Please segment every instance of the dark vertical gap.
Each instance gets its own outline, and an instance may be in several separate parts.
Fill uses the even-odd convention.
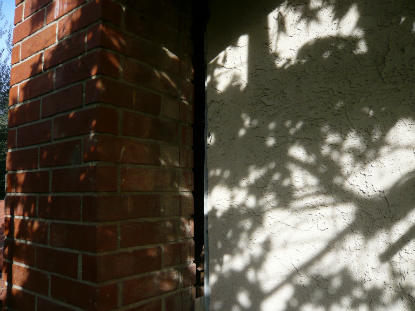
[[[204,260],[205,251],[204,242],[204,203],[205,181],[204,169],[206,156],[205,151],[205,110],[206,106],[205,83],[206,69],[205,46],[205,35],[208,17],[208,1],[193,1],[192,12],[192,30],[193,52],[193,59],[194,77],[193,81],[194,85],[194,133],[193,137],[194,155],[194,229],[195,253],[196,275],[196,297],[204,296],[204,271],[205,273]]]

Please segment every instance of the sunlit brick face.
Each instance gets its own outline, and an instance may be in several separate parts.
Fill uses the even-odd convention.
[[[11,80],[7,166],[6,227],[5,264],[3,268],[3,303],[14,310],[175,310],[191,310],[194,296],[195,272],[193,242],[193,113],[192,52],[190,3],[160,0],[152,1],[74,0],[16,0]]]

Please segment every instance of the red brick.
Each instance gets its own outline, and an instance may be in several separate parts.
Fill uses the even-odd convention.
[[[14,86],[10,88],[9,97],[9,107],[14,105],[18,103],[18,86]]]
[[[130,40],[128,48],[125,53],[128,56],[154,66],[159,69],[173,74],[185,78],[190,78],[191,76],[188,69],[182,72],[184,66],[182,62],[179,57],[169,51],[165,48],[159,45],[151,43],[142,39],[135,38]]]
[[[177,123],[172,122],[158,119],[129,112],[124,112],[123,114],[122,131],[123,135],[132,136],[142,138],[173,142],[177,141],[178,133]]]
[[[74,60],[56,69],[56,87],[59,88],[68,84],[83,80],[95,75],[101,74],[118,78],[121,66],[117,55],[103,51],[96,51],[82,57],[82,58]]]
[[[52,246],[79,250],[83,251],[98,252],[114,250],[117,246],[117,231],[116,226],[109,225],[105,226],[83,225],[52,223],[51,226],[50,238]]]
[[[15,0],[15,4],[16,6],[23,2],[25,0]]]
[[[142,222],[126,223],[121,226],[121,247],[127,247],[144,245],[151,244],[157,244],[175,240],[185,235],[181,231],[182,229],[180,223],[176,220],[167,220],[169,221],[151,222]]]
[[[53,89],[53,72],[47,72],[31,79],[29,81],[25,82],[20,85],[19,100],[21,102],[38,96],[48,92]]]
[[[40,167],[48,167],[66,165],[75,165],[81,163],[81,143],[78,139],[77,141],[72,141],[54,144],[45,146],[40,148],[40,156],[39,163]]]
[[[184,122],[193,124],[194,122],[194,113],[191,105],[187,103],[181,102],[180,104],[180,108],[181,120]]]
[[[164,216],[177,216],[181,215],[181,196],[179,195],[163,195],[161,196],[162,214]]]
[[[50,3],[53,0],[26,0],[25,5],[25,18],[26,18],[33,13],[38,10]]]
[[[122,191],[173,191],[179,189],[180,177],[178,173],[172,170],[160,169],[152,169],[137,167],[126,167],[122,169],[121,176],[121,185]]]
[[[159,164],[161,156],[160,152],[160,148],[159,144],[142,142],[136,140],[104,135],[96,135],[85,138],[84,143],[84,152],[83,157],[84,161],[102,161],[126,163],[147,164]]]
[[[193,183],[194,185],[193,178],[193,172],[189,170],[187,170],[181,172],[181,177],[180,188],[179,186],[180,191],[193,191]]]
[[[36,147],[32,149],[28,149],[16,151],[8,152],[6,160],[6,169],[9,171],[24,169],[34,169],[38,167],[38,151]]]
[[[15,228],[14,229],[14,237],[18,239],[39,243],[43,244],[47,244],[48,227],[46,223],[41,221],[33,220],[19,219],[15,218],[11,221],[10,218],[4,218],[8,221],[5,222],[5,236],[12,237],[11,227]]]
[[[193,84],[189,82],[182,79],[181,81],[180,79],[180,87],[179,85],[180,91],[180,97],[182,101],[190,103],[193,103],[193,100],[194,88]]]
[[[111,133],[116,134],[118,131],[118,115],[115,109],[101,107],[91,108],[91,109],[74,112],[56,118],[54,122],[54,138],[63,138],[86,134],[93,132],[106,133]]]
[[[35,310],[35,296],[16,288],[12,288],[11,290],[11,294],[7,296],[6,301],[7,306],[13,310]]]
[[[122,13],[122,8],[118,5],[111,1],[99,0],[93,0],[93,1],[66,16],[59,21],[59,30],[58,35],[59,39],[60,39],[74,32],[91,24],[99,19],[112,22],[117,25],[120,25]]]
[[[40,111],[40,101],[32,101],[34,102],[27,103],[18,107],[11,107],[9,110],[9,127],[13,127],[29,122],[35,121],[39,119]]]
[[[88,30],[87,39],[87,43],[88,49],[99,47],[110,49],[154,66],[158,68],[189,79],[192,77],[191,72],[191,66],[186,65],[175,55],[166,49],[157,44],[154,44],[146,40],[135,37],[133,37],[110,26],[102,24],[98,24]],[[135,23],[141,23],[138,19]]]
[[[174,81],[172,76],[162,71],[158,71],[140,63],[127,59],[124,70],[124,79],[132,83],[152,89],[158,91],[166,93],[173,96],[179,96],[180,92],[178,84]]]
[[[129,308],[128,311],[162,311],[162,304],[160,300],[158,301],[147,303],[138,307],[133,308]]]
[[[56,42],[56,24],[55,24],[48,27],[26,40],[22,44],[22,50],[21,54],[22,60],[32,55],[41,50],[42,50]]]
[[[157,45],[149,44],[146,45],[138,39],[132,42],[131,50],[131,56],[137,59],[147,63],[158,68],[163,71],[165,71],[184,78],[191,76],[188,72],[182,72],[183,65],[179,57],[169,51],[165,48]]]
[[[31,77],[41,72],[42,70],[42,55],[37,55],[19,64],[14,66],[11,70],[11,76],[10,85],[13,85]]]
[[[49,189],[49,172],[41,171],[43,172],[35,172],[15,173],[11,174],[10,172],[7,176],[7,193],[14,192],[20,193],[23,192],[31,193],[40,192],[47,192]]]
[[[13,39],[13,44],[17,43],[31,34],[42,28],[44,26],[45,12],[44,10],[41,10],[29,18],[25,20],[14,28]]]
[[[192,171],[187,169],[184,169],[178,173],[180,175],[179,190],[181,192],[189,192],[193,191],[193,183],[194,185],[193,177],[193,173]]]
[[[101,286],[93,286],[53,276],[52,275],[51,284],[51,293],[52,297],[87,310],[96,310],[105,311],[114,309],[117,305],[117,288],[116,284]]]
[[[2,304],[7,304],[7,297],[8,299],[7,290],[8,288],[6,282],[8,281],[4,278],[1,278],[0,281],[0,300]],[[11,296],[10,293],[9,296]],[[3,262],[2,265],[3,267]],[[10,290],[10,287],[9,288]]]
[[[75,278],[77,277],[78,263],[78,254],[71,253],[42,247],[38,247],[36,250],[36,267],[40,269],[64,275],[70,277]]]
[[[85,32],[77,34],[66,39],[60,42],[55,46],[49,48],[45,50],[44,61],[44,68],[47,69],[51,67],[62,63],[65,61],[80,55],[85,52]]]
[[[101,19],[106,22],[109,22],[117,26],[120,26],[123,13],[123,10],[119,3],[109,0],[95,0],[95,2],[101,4],[101,7],[99,8]],[[95,8],[89,8],[89,10],[93,9]]]
[[[4,218],[5,214],[5,199],[1,200],[0,201],[0,219]]]
[[[182,126],[181,128],[182,140],[183,141],[181,141],[183,145],[187,145],[189,146],[193,145],[193,131],[192,127],[188,126]]]
[[[86,103],[89,104],[97,102],[115,105],[130,108],[132,108],[134,99],[133,92],[134,89],[122,83],[116,82],[108,79],[102,78],[99,78],[88,81],[86,85]]]
[[[37,310],[59,311],[72,311],[73,309],[68,308],[50,301],[46,300],[42,298],[38,297],[37,308]]]
[[[14,25],[16,25],[16,24],[21,22],[23,18],[23,7],[25,6],[21,5],[15,8],[14,22]]]
[[[173,311],[192,310],[194,307],[194,301],[190,290],[187,290],[170,296],[166,298],[166,310]]]
[[[180,225],[179,238],[193,238],[194,236],[194,218],[192,217],[180,217]]]
[[[164,294],[176,290],[179,286],[179,277],[177,273],[173,271],[166,272],[162,272],[152,275],[141,277],[136,279],[128,280],[123,283],[123,304],[125,305],[140,301],[147,298],[153,297]]]
[[[183,147],[183,148],[180,149],[180,165],[181,167],[192,168],[193,166],[193,160],[194,156],[193,154],[193,150],[188,148]]]
[[[10,240],[5,240],[4,255],[6,259],[25,264],[30,266],[34,266],[35,260],[35,246]]]
[[[172,27],[177,27],[181,21],[182,22],[185,17],[183,15],[185,8],[180,6],[181,11],[180,13],[177,6],[175,6],[174,2],[170,1],[157,0],[151,1],[142,1],[130,0],[126,0],[123,2],[130,10],[134,10],[138,12],[142,15],[155,18]]]
[[[150,16],[144,16],[132,10],[127,10],[125,17],[126,28],[130,31],[140,36],[150,40],[156,43],[161,43],[161,45],[168,47],[172,51],[177,51],[182,40],[180,40],[183,34],[179,34],[178,30],[173,29],[167,26],[158,20]],[[168,12],[171,14],[171,11]]]
[[[52,186],[52,192],[69,192],[92,191],[96,192],[103,191],[117,191],[117,167],[101,167],[92,166],[90,167],[85,167],[64,169],[60,169],[53,171]]]
[[[171,166],[178,167],[179,165],[179,148],[178,146],[166,145],[161,145],[160,147],[161,151],[160,160],[160,164],[163,166]]]
[[[86,103],[88,104],[96,102],[104,103],[133,109],[142,112],[159,116],[161,104],[161,98],[159,95],[149,92],[133,88],[124,84],[107,79],[101,78],[97,78],[88,82],[86,88]]]
[[[181,269],[182,279],[182,286],[185,287],[189,287],[195,284],[196,278],[196,267],[194,264],[190,264],[190,265],[186,267]]]
[[[11,53],[11,61],[12,65],[13,65],[19,62],[20,60],[20,45],[15,45],[12,50]]]
[[[33,124],[18,128],[17,135],[17,144],[19,147],[37,144],[49,141],[51,137],[51,121],[44,121],[44,122]]]
[[[191,80],[192,76],[192,66],[182,60],[176,55],[169,50],[159,44],[155,44],[137,37],[131,37],[114,29],[106,25],[104,26],[95,26],[97,27],[90,30],[91,34],[88,38],[91,43],[88,43],[88,47],[100,46],[120,52],[127,56],[131,57],[156,67],[160,69],[174,74],[183,78]],[[137,16],[139,18],[133,23],[139,27],[143,26],[142,18]],[[174,46],[175,43],[180,41],[176,38],[172,37],[168,39]],[[160,35],[160,31],[156,31],[156,36]],[[154,42],[154,35],[150,38],[150,40]],[[171,30],[164,29],[166,34]]]
[[[171,210],[178,210],[178,200],[173,196],[166,197],[158,195],[134,195],[128,196],[124,195],[120,196],[116,195],[111,195],[109,196],[90,196],[84,197],[83,206],[83,219],[86,221],[100,222],[98,221],[112,221],[128,219],[165,216],[172,215]],[[117,209],[113,207],[117,205]]]
[[[186,304],[183,299],[170,299],[167,295],[177,296],[182,273],[184,286],[192,285],[192,271],[180,268],[179,272],[148,274],[166,267],[184,266],[191,251],[191,221],[187,218],[179,219],[180,215],[193,213],[192,201],[183,200],[177,191],[193,189],[191,143],[185,146],[181,144],[193,140],[188,134],[182,135],[182,126],[190,124],[192,111],[181,100],[161,101],[166,93],[173,98],[186,97],[192,92],[192,85],[181,81],[190,67],[186,49],[183,59],[170,53],[164,46],[174,52],[170,44],[181,48],[186,32],[171,31],[161,24],[179,20],[177,12],[155,0],[148,6],[143,2],[128,2],[146,16],[143,20],[127,18],[126,25],[137,23],[130,29],[120,24],[122,14],[132,15],[129,5],[123,13],[119,1],[89,0],[56,0],[46,4],[40,4],[35,8],[47,13],[45,20],[58,28],[62,41],[44,50],[44,71],[20,84],[20,95],[15,88],[14,104],[22,101],[35,100],[41,95],[42,115],[49,123],[49,137],[40,138],[34,126],[33,131],[37,137],[33,140],[24,136],[27,125],[18,128],[19,147],[38,143],[39,166],[53,168],[48,174],[47,192],[36,196],[38,205],[31,212],[45,221],[36,221],[46,226],[44,240],[39,237],[43,230],[37,230],[34,235],[18,231],[22,238],[48,244],[50,248],[38,246],[36,268],[52,273],[50,294],[42,294],[37,300],[37,310],[66,310],[76,308],[87,310],[113,310],[118,308],[143,311],[179,310]],[[142,243],[158,243],[156,259],[143,255]],[[140,246],[140,250],[119,250],[120,244],[125,245]],[[128,194],[129,191],[166,192],[163,194]],[[25,54],[36,53],[40,47],[33,45]],[[10,161],[16,165],[19,161],[14,158],[19,153],[10,153]],[[130,30],[142,34],[143,40],[131,35]],[[75,280],[79,274],[78,265],[82,266],[82,280]],[[22,122],[38,122],[29,126],[45,123],[23,118]],[[34,310],[33,301],[31,306],[15,309]],[[21,43],[29,46],[30,37]],[[135,58],[137,62],[128,59],[124,62],[125,56]],[[153,166],[173,166],[173,168],[157,168]],[[180,20],[180,30],[187,20]],[[140,71],[129,68],[130,62]],[[30,222],[19,229],[30,228]],[[93,223],[80,225],[80,220]],[[11,128],[11,141],[15,137]],[[150,217],[157,217],[157,221],[151,221]],[[149,8],[161,8],[156,12]],[[128,81],[122,81],[121,73]],[[90,163],[96,167],[84,167]],[[12,182],[18,183],[15,175]],[[65,165],[65,169],[55,167]],[[43,29],[36,32],[36,37]]]
[[[128,52],[129,42],[134,39],[126,34],[107,25],[102,24],[98,24],[90,28],[87,33],[87,49],[89,50],[94,48],[101,47],[113,50],[124,54]]]
[[[83,279],[88,281],[99,282],[116,279],[129,276],[136,274],[153,271],[157,270],[161,268],[161,253],[159,248],[152,248],[148,249],[144,249],[113,254],[94,256],[84,255],[82,264],[83,274]]]
[[[10,148],[15,148],[17,146],[16,141],[17,134],[17,130],[11,129],[8,130],[8,134],[7,147]]]
[[[9,196],[11,195],[5,197],[5,206],[6,210],[5,211],[6,215],[34,217],[36,216],[36,197],[32,196]]]
[[[192,195],[188,193],[182,193],[181,197],[180,195],[181,214],[183,216],[192,216],[194,213],[194,200]]]
[[[87,0],[54,0],[47,8],[46,15],[47,23],[49,23],[59,18],[70,11],[78,7],[86,1]]]
[[[185,263],[191,263],[194,257],[194,244],[193,240],[189,240],[191,241],[178,243],[163,245],[163,266],[165,267],[179,265]]]
[[[38,214],[40,218],[52,219],[65,220],[71,220],[73,221],[80,220],[80,213],[81,201],[80,197],[72,196],[49,196],[45,197],[43,196],[39,198]]]
[[[162,116],[176,120],[180,120],[180,106],[179,102],[175,99],[166,96],[166,97],[163,98],[161,113]]]
[[[65,89],[56,93],[54,93],[43,98],[42,103],[42,117],[47,117],[56,114],[60,112],[66,111],[82,106],[83,100],[83,89],[82,85],[75,85],[75,86]]]

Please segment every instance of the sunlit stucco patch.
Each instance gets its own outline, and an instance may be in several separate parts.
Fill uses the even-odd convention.
[[[311,12],[315,12],[315,17],[311,20],[304,18],[303,13],[298,7],[292,6],[287,2],[274,10],[267,16],[268,28],[268,41],[269,52],[276,55],[275,64],[278,67],[285,67],[300,61],[304,62],[306,60],[298,58],[298,51],[305,45],[312,44],[316,39],[335,37],[343,38],[352,37],[357,40],[354,52],[360,54],[367,52],[367,46],[364,37],[364,30],[358,26],[359,17],[359,13],[356,5],[351,5],[346,14],[340,19],[335,17],[334,6],[328,4],[324,1],[311,1],[309,8]],[[331,50],[326,50],[322,57],[327,58],[331,55]]]
[[[248,80],[247,74],[248,66],[247,60],[248,56],[248,46],[249,38],[246,34],[239,37],[236,45],[228,47],[208,63],[212,66],[214,64],[213,76],[208,77],[209,80],[213,79],[216,83],[216,89],[219,93],[225,90],[229,87],[239,87],[240,91],[246,87]]]
[[[313,1],[304,4],[288,1],[263,13],[263,23],[236,21],[244,31],[235,44],[231,44],[209,60],[207,83],[208,123],[208,184],[209,252],[211,299],[211,310],[263,310],[267,311],[322,310],[410,310],[415,283],[414,267],[415,233],[415,195],[412,189],[415,185],[415,114],[413,108],[413,91],[407,79],[413,72],[413,67],[400,65],[409,62],[412,56],[399,43],[404,37],[409,42],[414,42],[411,25],[414,18],[406,14],[405,22],[385,15],[386,1],[379,1],[379,7],[373,8],[359,2]],[[394,58],[402,75],[395,74]],[[385,38],[380,30],[389,32],[392,36]],[[214,11],[210,23],[216,23]],[[379,42],[378,46],[370,46],[370,42]]]

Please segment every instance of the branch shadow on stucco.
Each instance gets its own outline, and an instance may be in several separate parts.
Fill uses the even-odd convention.
[[[414,215],[414,111],[415,5],[406,1],[335,1],[263,1],[254,2],[212,1],[208,33],[208,144],[209,218],[211,310],[411,310],[415,307],[413,270],[415,264],[412,257],[415,236]],[[301,39],[301,33],[292,33],[296,26],[309,30],[322,22],[327,13],[334,29],[354,24],[351,33],[329,32],[302,43],[293,57],[284,55],[284,45]],[[351,12],[355,12],[356,22],[348,21]],[[241,53],[232,55],[232,49],[241,49]],[[270,23],[274,23],[276,31],[272,32]]]

